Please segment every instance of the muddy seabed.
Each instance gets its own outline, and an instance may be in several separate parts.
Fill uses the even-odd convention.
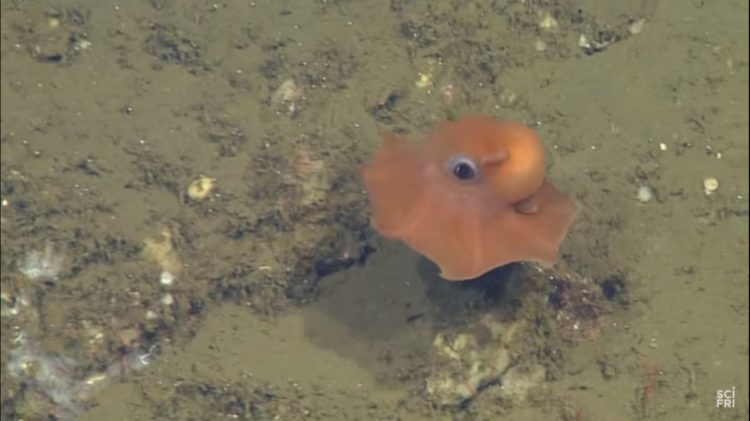
[[[38,419],[479,420],[743,420],[748,418],[748,2],[597,1],[405,1],[106,2],[83,0],[75,2],[1,2],[2,114],[2,320],[2,420]],[[443,119],[483,113],[523,121],[538,129],[548,148],[551,180],[576,198],[583,210],[563,247],[563,262],[553,269],[517,264],[464,284],[441,281],[434,266],[402,245],[384,241],[370,228],[358,169],[379,143],[378,129],[417,135]],[[736,390],[734,408],[716,408],[717,390]]]

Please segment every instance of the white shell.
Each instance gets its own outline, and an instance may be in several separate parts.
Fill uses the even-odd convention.
[[[705,178],[703,181],[704,190],[706,195],[710,195],[711,194],[717,190],[719,186],[719,183],[717,179],[712,177],[708,177],[710,178]]]
[[[171,272],[167,271],[163,271],[160,276],[160,283],[165,286],[171,285],[172,284],[174,280],[174,276]]]

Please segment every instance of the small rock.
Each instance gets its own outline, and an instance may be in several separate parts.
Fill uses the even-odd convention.
[[[652,201],[655,195],[653,190],[651,187],[647,186],[640,186],[637,193],[637,199],[642,203],[646,203]]]
[[[636,35],[642,32],[645,23],[645,19],[640,19],[633,22],[628,26],[628,30],[631,35]]]
[[[712,177],[708,177],[710,178],[705,178],[703,181],[704,191],[706,195],[710,195],[714,193],[718,188],[719,187],[719,183],[717,179]]]

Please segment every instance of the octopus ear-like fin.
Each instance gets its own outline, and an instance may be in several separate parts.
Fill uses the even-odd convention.
[[[373,221],[380,234],[390,238],[399,238],[402,232],[409,227],[414,225],[415,213],[419,211],[422,193],[426,183],[423,173],[420,169],[419,155],[414,146],[390,133],[383,132],[383,145],[376,153],[370,163],[363,168],[361,174],[369,193],[373,216]]]

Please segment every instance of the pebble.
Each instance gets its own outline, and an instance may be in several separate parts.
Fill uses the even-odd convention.
[[[715,192],[718,188],[719,187],[719,183],[717,179],[712,177],[708,177],[703,180],[704,191],[706,195],[710,195]]]
[[[171,272],[167,271],[163,271],[160,276],[160,283],[165,286],[168,286],[172,284],[174,280],[174,276]]]
[[[558,21],[548,12],[544,12],[539,22],[539,27],[546,31],[555,31],[558,27]]]
[[[214,190],[216,186],[216,180],[206,176],[202,175],[189,184],[186,190],[187,196],[191,199],[197,201],[202,200],[209,196]]]
[[[636,35],[642,32],[645,23],[645,19],[640,19],[631,23],[628,27],[628,31],[629,31],[631,35]]]
[[[645,203],[649,202],[653,200],[655,195],[653,190],[651,187],[647,186],[640,186],[637,192],[637,198],[641,203]]]
[[[173,294],[168,293],[162,297],[161,302],[163,305],[168,306],[174,303],[174,299],[172,295]]]

